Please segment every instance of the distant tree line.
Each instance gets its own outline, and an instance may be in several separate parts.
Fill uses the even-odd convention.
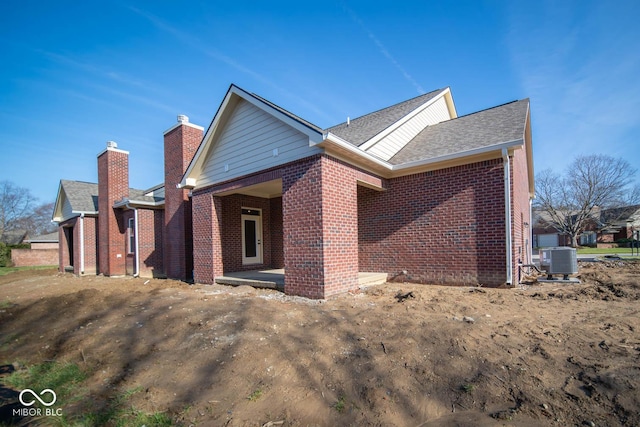
[[[4,180],[0,182],[0,266],[6,265],[10,259],[11,240],[13,236],[26,234],[31,237],[49,233],[56,230],[56,226],[51,221],[54,206],[54,202],[42,203],[26,188],[20,187],[10,181]]]

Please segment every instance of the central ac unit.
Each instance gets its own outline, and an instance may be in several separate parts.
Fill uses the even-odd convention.
[[[578,272],[576,248],[560,247],[556,247],[552,248],[540,249],[540,267],[547,272],[549,281],[552,279],[552,274],[564,274],[564,280],[567,280],[570,274],[574,274]]]

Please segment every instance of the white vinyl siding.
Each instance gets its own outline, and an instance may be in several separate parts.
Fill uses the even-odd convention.
[[[71,204],[69,200],[66,196],[66,194],[65,194],[61,197],[63,197],[63,201],[62,214],[63,221],[73,217],[73,216],[77,216],[73,213]]]
[[[198,188],[239,177],[306,157],[321,151],[320,149],[309,147],[309,137],[248,102],[241,100],[213,142],[213,148],[212,153],[203,166],[201,175],[198,179]],[[277,155],[273,154],[277,149]]]
[[[444,96],[440,98],[393,131],[365,151],[387,161],[400,151],[400,150],[426,127],[450,119],[449,111]]]

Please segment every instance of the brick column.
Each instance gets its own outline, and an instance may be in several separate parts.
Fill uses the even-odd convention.
[[[128,151],[119,150],[114,142],[110,141],[104,151],[98,155],[98,202],[99,216],[98,220],[99,234],[99,259],[100,273],[107,276],[117,276],[126,274],[125,262],[126,258],[126,252],[124,232],[124,224],[122,224],[121,211],[113,209],[114,203],[129,195],[128,158]]]
[[[192,222],[191,202],[188,196],[189,190],[176,188],[192,159],[203,137],[203,128],[190,123],[187,116],[179,115],[177,124],[164,133],[165,190],[165,211],[164,218],[165,222],[164,245],[164,266],[166,277],[182,280],[190,280],[193,268]]]
[[[222,247],[221,231],[220,227],[222,215],[222,199],[207,193],[193,194],[193,243],[194,265],[194,283],[213,284],[216,277],[223,275]]]
[[[285,281],[285,293],[320,299],[356,288],[358,283],[358,244],[356,171],[344,164],[329,157],[322,156],[304,160],[287,167],[283,174],[283,214]]]

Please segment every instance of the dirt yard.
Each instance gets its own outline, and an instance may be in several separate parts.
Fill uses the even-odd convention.
[[[102,410],[118,395],[127,395],[126,404],[148,413],[165,412],[175,425],[228,426],[602,426],[640,425],[640,263],[616,262],[580,264],[580,285],[540,284],[504,289],[385,284],[320,302],[286,296],[276,291],[239,287],[189,285],[169,280],[117,279],[63,275],[53,271],[19,272],[0,277],[0,364],[20,367],[52,360],[75,363],[87,374],[82,395],[62,404],[67,418]]]

